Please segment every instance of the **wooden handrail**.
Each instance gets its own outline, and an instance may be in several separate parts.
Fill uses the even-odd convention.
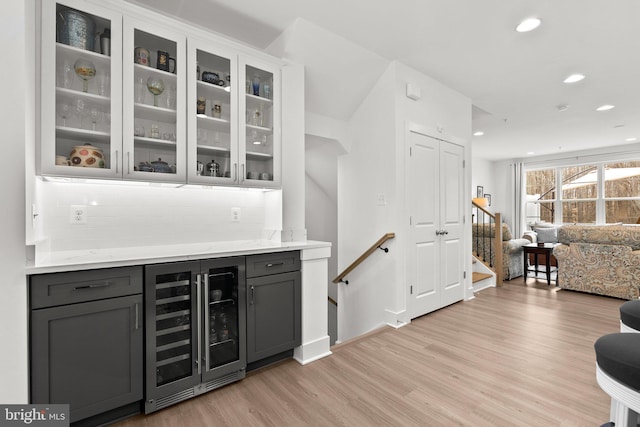
[[[369,256],[378,248],[388,251],[388,250],[379,247],[388,240],[395,238],[395,233],[387,233],[383,236],[366,251],[350,265],[340,274],[331,282],[336,283],[342,282],[344,278]]]

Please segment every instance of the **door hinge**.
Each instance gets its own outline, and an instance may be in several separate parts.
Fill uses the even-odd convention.
[[[410,285],[410,294],[413,294],[413,287],[414,286]]]
[[[464,271],[463,274],[463,278],[466,279],[466,271]]]

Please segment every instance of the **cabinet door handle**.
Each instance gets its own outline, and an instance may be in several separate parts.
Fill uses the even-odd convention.
[[[119,163],[118,156],[119,152],[117,149],[115,152],[115,169],[116,175],[119,171]]]
[[[242,172],[240,177],[240,181],[243,182],[245,179],[245,165],[243,164],[241,164],[241,170]]]
[[[255,290],[255,286],[251,286],[250,288],[251,294],[250,301],[250,305],[254,305],[254,298]]]
[[[196,321],[197,325],[197,355],[195,359],[195,362],[197,365],[198,374],[200,375],[202,370],[201,365],[199,362],[202,352],[202,342],[201,344],[202,337],[201,314],[201,274],[197,274],[196,279],[196,293],[197,297],[196,299],[197,309],[196,307],[197,313]]]
[[[238,181],[237,171],[238,173],[237,167],[237,163],[234,163],[233,166],[234,170],[233,175],[233,181],[236,182]]]
[[[74,287],[74,290],[78,290],[91,289],[107,287],[111,285],[111,282],[102,282],[104,283],[83,285]]]
[[[204,281],[203,285],[204,291],[204,299],[205,323],[204,337],[205,347],[205,363],[204,370],[206,373],[209,369],[210,363],[210,353],[209,349],[210,339],[210,308],[209,304],[210,300],[209,289],[209,274],[204,273],[199,276],[204,276]],[[201,355],[202,353],[200,348],[198,354]],[[198,341],[200,342],[202,338],[202,334]],[[198,316],[199,320],[202,317]],[[203,370],[200,367],[199,371]]]
[[[139,329],[139,303],[136,303],[135,306],[135,325],[134,329],[137,330]]]
[[[285,264],[284,261],[280,261],[282,262],[269,263],[265,265],[266,268],[270,268],[276,266],[284,265]]]
[[[129,176],[131,172],[130,163],[130,152],[127,152],[127,173]]]

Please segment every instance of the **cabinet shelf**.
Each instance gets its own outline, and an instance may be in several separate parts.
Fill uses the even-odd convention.
[[[156,352],[166,351],[167,350],[184,346],[192,344],[190,339],[184,339],[186,340],[181,340],[164,345],[158,346],[156,348]]]
[[[215,84],[209,83],[199,80],[195,83],[197,83],[197,87],[199,91],[202,90],[215,96],[219,96],[224,97],[224,99],[228,100],[230,96],[230,86],[220,86]]]
[[[246,124],[246,128],[249,130],[257,131],[257,132],[265,134],[270,134],[272,131],[272,129],[270,128],[259,126],[248,124]]]
[[[190,325],[181,325],[175,327],[159,330],[156,331],[156,335],[157,337],[174,333],[188,330],[190,329]]]
[[[162,305],[177,302],[183,301],[187,301],[191,299],[191,296],[187,294],[187,295],[178,296],[169,298],[161,299],[156,300],[156,305]]]
[[[156,316],[156,320],[160,321],[161,320],[165,320],[173,318],[178,317],[189,315],[190,315],[190,310],[180,310],[178,311],[172,312],[158,315]]]
[[[191,284],[190,280],[181,280],[179,281],[169,282],[159,283],[161,284],[156,284],[155,288],[158,289],[165,289],[173,287],[185,286],[189,286]]]
[[[198,124],[198,128],[205,128],[209,130],[218,131],[228,133],[229,131],[230,121],[225,119],[210,117],[202,114],[198,114],[197,117]]]
[[[168,359],[162,360],[157,361],[156,366],[160,367],[178,362],[189,359],[192,355],[189,353],[177,356]]]
[[[104,55],[100,53],[95,52],[86,50],[68,45],[62,43],[56,42],[57,53],[63,57],[75,60],[82,56],[94,61],[94,65],[98,65],[96,63],[109,64],[111,60],[110,56]]]
[[[273,155],[265,153],[257,152],[247,152],[246,155],[247,159],[254,160],[261,160],[263,161],[273,159]]]
[[[110,140],[110,134],[105,132],[96,131],[60,126],[56,126],[56,137],[58,138],[76,140],[81,141],[84,143],[108,143]]]
[[[176,141],[167,140],[155,138],[143,137],[138,137],[134,137],[134,142],[141,145],[149,147],[170,147],[174,149],[176,145]],[[178,286],[184,286],[182,285],[175,285]]]
[[[141,119],[152,120],[175,124],[177,119],[176,116],[176,110],[159,107],[154,106],[145,104],[136,103],[134,104],[135,112],[135,117]]]
[[[247,105],[269,105],[274,103],[271,99],[263,97],[250,94],[246,94],[247,101]]]
[[[226,339],[228,340],[219,341],[214,343],[210,343],[209,347],[213,347],[222,345],[236,342],[232,339]]]
[[[59,102],[61,101],[73,104],[73,103],[79,99],[83,99],[92,105],[102,107],[109,107],[110,103],[110,98],[108,97],[80,91],[58,87],[56,87],[56,101]]]
[[[229,298],[230,299],[225,299],[218,301],[213,301],[209,302],[209,305],[225,304],[228,303],[235,304],[234,300]]]
[[[230,150],[227,148],[215,146],[202,145],[198,145],[197,148],[198,152],[201,153],[207,152],[212,153],[230,153]]]
[[[138,64],[134,64],[134,70],[137,76],[139,74],[148,78],[149,76],[153,75],[168,79],[165,83],[168,82],[175,82],[177,78],[176,74],[172,73],[149,66],[142,65]],[[165,91],[169,88],[165,87]]]

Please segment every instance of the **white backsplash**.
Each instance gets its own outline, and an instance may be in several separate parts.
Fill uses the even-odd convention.
[[[265,192],[257,190],[215,187],[183,187],[173,188],[160,185],[110,184],[37,181],[37,213],[35,227],[40,245],[53,252],[75,250],[192,243],[263,239],[267,236],[280,236],[273,230],[281,227],[281,212],[272,212],[273,199],[281,199],[281,192]],[[87,207],[87,224],[70,224],[70,210],[72,205],[83,205]],[[240,221],[232,221],[232,208],[240,208]]]

